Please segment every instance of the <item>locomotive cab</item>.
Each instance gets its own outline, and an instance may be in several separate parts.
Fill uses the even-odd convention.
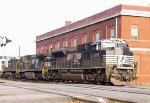
[[[112,82],[113,84],[117,84],[123,82],[128,82],[132,81],[135,77],[135,71],[133,65],[133,54],[129,49],[127,42],[121,39],[113,39],[115,38],[108,40],[102,40],[96,41],[92,44],[95,50],[100,50],[98,51],[104,50],[105,52],[105,54],[103,56],[103,60],[105,63],[106,67],[105,72],[107,79],[106,81],[108,82]]]

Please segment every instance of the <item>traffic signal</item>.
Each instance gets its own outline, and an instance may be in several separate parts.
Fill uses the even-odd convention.
[[[13,40],[7,39],[7,37],[4,37],[0,36],[0,46],[2,47],[3,46],[7,46],[5,45]]]

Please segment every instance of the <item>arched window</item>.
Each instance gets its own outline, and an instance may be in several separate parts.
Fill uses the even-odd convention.
[[[88,35],[84,34],[82,40],[83,45],[85,43],[87,43],[87,36]]]
[[[67,39],[65,39],[63,45],[63,47],[68,47],[68,43]]]
[[[44,47],[41,47],[41,53],[44,53]]]
[[[97,30],[95,33],[95,41],[100,40],[101,34],[101,30]]]
[[[50,43],[49,46],[49,52],[53,51],[52,50],[52,43]]]
[[[108,30],[110,38],[115,38],[116,36],[115,30],[115,26],[112,26],[108,28]]]
[[[46,44],[45,49],[45,53],[49,52],[48,51],[48,46]]]
[[[55,49],[60,49],[60,42],[58,40],[55,45]]]
[[[95,40],[99,40],[100,33],[98,32],[96,32],[95,36],[96,34],[95,39]]]
[[[73,37],[72,43],[72,47],[78,46],[77,45],[77,38],[75,37]]]

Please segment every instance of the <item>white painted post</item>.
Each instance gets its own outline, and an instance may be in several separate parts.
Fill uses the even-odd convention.
[[[115,27],[116,31],[115,29],[116,33],[116,38],[118,38],[118,36],[117,31],[118,33],[117,26],[118,28],[117,21],[118,23],[117,16],[115,20],[116,24],[116,29]]]

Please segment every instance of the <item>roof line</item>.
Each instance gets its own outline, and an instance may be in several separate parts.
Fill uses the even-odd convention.
[[[87,17],[81,20],[75,22],[69,25],[61,27],[46,33],[42,35],[36,36],[36,41],[34,42],[38,42],[43,40],[48,39],[52,37],[53,37],[66,33],[70,32],[74,30],[78,29],[94,24],[108,19],[119,16],[120,15],[129,16],[127,15],[132,16],[137,16],[150,17],[150,13],[149,11],[145,11],[133,10],[134,9],[130,10],[123,7],[124,6],[130,6],[132,5],[121,4],[116,6],[115,6],[101,12],[96,14],[89,17]],[[143,7],[142,5],[141,7]]]
[[[75,27],[69,30],[65,30],[56,34],[52,35],[47,36],[49,37],[39,39],[35,41],[37,42],[47,39],[60,35],[66,33],[73,31],[77,29],[78,29],[91,25],[105,20],[115,17],[119,16],[121,13],[122,12],[118,12],[110,16],[102,18],[100,18],[94,21],[86,23],[87,24],[82,24],[78,27]]]

